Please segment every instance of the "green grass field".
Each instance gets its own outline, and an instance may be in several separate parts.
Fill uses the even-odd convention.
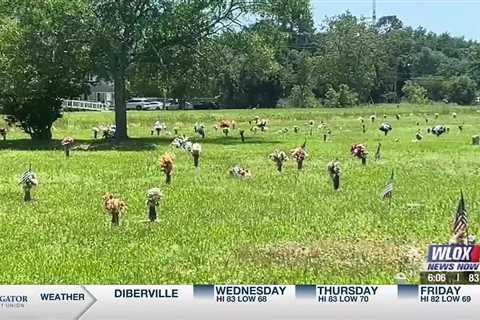
[[[448,243],[460,191],[464,191],[471,222],[470,233],[480,234],[480,148],[471,145],[471,136],[480,133],[480,115],[475,108],[436,106],[418,108],[411,106],[379,106],[366,108],[346,109],[129,112],[129,132],[133,142],[119,146],[92,140],[91,127],[113,122],[113,113],[71,113],[55,123],[54,140],[51,144],[35,145],[18,129],[0,143],[0,249],[2,270],[0,280],[1,284],[96,284],[285,283],[392,284],[396,273],[405,272],[410,282],[417,283],[420,264],[425,261],[428,243]],[[200,174],[196,176],[191,155],[171,147],[172,136],[150,137],[150,130],[156,120],[164,121],[170,128],[193,137],[193,123],[202,121],[207,127],[207,138],[201,142],[203,147]],[[302,144],[307,134],[309,156],[301,173],[291,159],[281,175],[267,156],[276,148],[288,151]],[[109,191],[125,199],[129,207],[118,228],[111,228],[110,221],[102,206],[102,195]],[[31,162],[40,180],[32,203],[23,203],[18,179]],[[158,185],[163,189],[165,196],[159,209],[159,222],[155,224],[144,223],[147,214],[146,191]],[[171,186],[165,186],[158,159],[166,150],[176,154],[177,165]],[[327,163],[336,158],[340,160],[343,172],[341,192],[334,193],[326,169]],[[247,142],[242,145],[237,129],[227,138],[212,126],[224,119],[236,120],[237,126],[246,130]],[[352,143],[366,143],[370,156],[366,168],[350,155]],[[395,193],[392,203],[381,201],[381,194],[391,170],[395,169]],[[253,134],[247,122],[257,116],[270,119],[269,132]],[[451,128],[451,132],[438,138],[426,133],[425,114],[430,120],[428,127],[443,123]],[[228,176],[228,170],[237,163],[253,171],[250,179],[241,180]],[[76,148],[66,160],[59,140],[67,135],[74,137]],[[385,113],[394,131],[385,137],[378,129]],[[323,119],[332,129],[331,142],[323,142],[324,130],[316,128]],[[383,143],[382,160],[376,162],[373,158],[378,141]],[[315,129],[311,137],[304,123],[315,119]],[[423,129],[424,140],[418,143],[414,141],[417,128]],[[362,133],[359,116],[366,118],[367,134]],[[369,118],[375,112],[378,119],[372,124]],[[294,134],[292,128],[297,124],[301,133]],[[286,127],[290,129],[286,135],[277,132]],[[465,122],[463,133],[457,126]]]

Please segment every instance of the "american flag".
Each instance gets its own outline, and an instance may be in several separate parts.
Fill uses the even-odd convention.
[[[387,199],[387,198],[391,199],[391,196],[392,198],[394,188],[393,183],[394,174],[392,170],[392,174],[391,175],[388,179],[384,189],[383,195],[383,199]]]
[[[466,231],[468,228],[468,223],[467,212],[465,208],[465,204],[463,194],[463,192],[461,192],[461,196],[455,218],[453,228],[454,234],[456,234],[461,231],[464,230]]]
[[[381,144],[379,143],[377,147],[377,149],[375,155],[375,160],[377,160],[377,161],[381,159]]]
[[[29,169],[25,172],[23,174],[19,179],[19,184],[24,184],[28,182],[29,181],[31,181],[32,177],[32,175],[34,179],[34,175],[32,171],[31,164],[29,165]]]

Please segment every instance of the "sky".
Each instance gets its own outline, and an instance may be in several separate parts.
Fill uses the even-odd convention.
[[[480,41],[480,0],[376,0],[377,4],[377,18],[390,15],[396,15],[403,21],[405,25],[415,27],[422,26],[428,30],[438,33],[442,33],[447,32],[452,35],[457,36],[463,36],[467,39]],[[373,0],[311,0],[313,7],[316,26],[320,26],[325,17],[329,17],[343,13],[348,10],[355,16],[372,17],[372,4]]]

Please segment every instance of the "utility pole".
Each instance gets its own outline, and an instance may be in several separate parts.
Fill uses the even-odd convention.
[[[373,25],[376,25],[377,21],[376,6],[376,0],[373,0],[372,8],[373,10],[372,15],[372,19]]]

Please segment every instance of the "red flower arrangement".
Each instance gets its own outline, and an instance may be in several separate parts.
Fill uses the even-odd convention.
[[[305,159],[308,155],[308,154],[305,149],[305,144],[291,151],[292,158],[296,160],[299,171],[300,170],[303,168],[303,164]]]
[[[235,177],[246,178],[251,176],[251,174],[249,170],[241,167],[240,165],[236,165],[236,166],[230,169],[229,171],[230,175]]]
[[[363,164],[366,164],[366,161],[368,153],[364,145],[362,144],[353,144],[351,148],[351,152],[353,156],[358,158],[361,159]]]
[[[62,143],[61,141],[62,146],[68,146],[73,144],[74,140],[72,137],[65,137],[62,141]]]
[[[62,141],[61,143],[64,148],[66,157],[69,157],[70,155],[70,149],[74,142],[74,139],[71,137],[65,137]]]
[[[227,128],[231,128],[232,124],[232,122],[228,120],[224,120],[220,123],[219,127],[223,129]]]

